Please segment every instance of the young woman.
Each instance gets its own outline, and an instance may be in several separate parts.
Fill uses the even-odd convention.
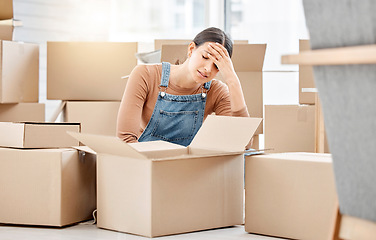
[[[132,71],[127,84],[119,110],[117,122],[117,136],[127,142],[137,142],[163,140],[186,146],[190,144],[206,117],[210,114],[245,117],[249,117],[240,82],[235,72],[231,59],[233,45],[229,36],[220,29],[211,27],[200,32],[188,46],[188,58],[182,65],[171,65],[167,63],[148,65],[139,65]],[[219,71],[226,83],[213,79]]]

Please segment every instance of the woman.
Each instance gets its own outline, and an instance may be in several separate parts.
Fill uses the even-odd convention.
[[[249,117],[240,82],[235,72],[231,59],[233,45],[229,36],[220,29],[211,27],[200,32],[188,46],[188,58],[182,65],[171,65],[167,63],[148,65],[138,65],[132,72],[129,78],[118,113],[117,130],[118,137],[127,142],[137,142],[163,140],[186,146],[190,144],[205,118],[210,114],[245,117]],[[219,71],[227,84],[213,79]]]

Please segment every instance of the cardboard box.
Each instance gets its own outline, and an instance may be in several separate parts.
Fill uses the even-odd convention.
[[[260,148],[260,144],[259,135],[254,135],[253,137],[253,141],[251,147],[253,149],[258,149]]]
[[[312,66],[304,65],[299,65],[299,104],[315,104],[315,92],[312,92],[306,91],[316,87],[315,86],[313,72],[313,68]],[[299,52],[311,50],[309,40],[299,40]]]
[[[189,44],[194,40],[192,39],[155,39],[154,42],[154,48],[155,50],[159,50],[163,48],[163,45],[184,45],[186,46],[185,50],[186,48],[185,56],[187,53],[187,48]],[[248,44],[248,40],[233,40],[234,44]]]
[[[80,123],[63,123],[31,122],[18,123],[6,122],[0,122],[0,146],[4,147],[25,148],[61,148],[65,147],[78,146],[79,142],[70,136],[65,132],[69,131],[80,132]]]
[[[13,0],[1,0],[0,3],[0,20],[8,19],[12,19],[13,17]]]
[[[262,71],[266,48],[266,44],[235,44],[234,46],[232,59],[233,65],[241,83],[243,92],[250,117],[263,118],[263,73]],[[256,135],[263,133],[263,125],[262,123],[256,131]],[[225,81],[219,73],[217,79]]]
[[[265,149],[274,148],[269,152],[315,152],[315,105],[265,105]]]
[[[117,117],[120,104],[120,102],[95,101],[67,101],[64,114],[64,122],[81,122],[81,133],[89,133],[103,135],[107,135],[116,136]]]
[[[245,157],[245,231],[252,233],[267,235],[291,239],[322,240],[328,240],[333,238],[338,210],[338,202],[330,154],[304,153],[282,153],[278,154],[270,154]]]
[[[0,68],[2,69],[0,79],[0,103],[36,102],[38,102],[39,96],[39,45],[35,44],[6,41],[0,41]]]
[[[240,118],[210,115],[206,119],[190,146],[186,147],[162,141],[146,142],[128,144],[115,137],[85,134],[71,134],[84,144],[88,146],[98,153],[97,187],[98,195],[97,203],[98,217],[97,227],[150,237],[154,237],[236,225],[243,223],[243,183],[244,159],[243,155],[244,147],[249,141],[261,121],[255,118]],[[217,131],[220,126],[222,131]]]
[[[0,20],[0,40],[6,40],[13,41],[14,39],[14,28],[22,25],[21,21],[16,21],[12,19],[7,19],[9,20]]]
[[[86,100],[93,101],[97,100],[110,101],[120,101],[125,88],[126,82],[122,77],[130,74],[137,63],[135,55],[137,52],[137,43],[123,42],[47,42],[47,99],[68,100]]]
[[[22,149],[0,148],[0,180],[1,184],[0,199],[0,223],[52,226],[63,226],[86,220],[92,218],[92,213],[96,206],[96,165],[95,156],[87,154],[84,155],[73,149]]]
[[[155,39],[154,42],[154,50],[158,50],[163,48],[163,45],[184,45],[186,46],[185,50],[186,48],[185,56],[187,53],[187,48],[190,43],[191,41],[192,43],[192,39]]]
[[[41,122],[45,121],[45,104],[43,103],[18,103],[16,104],[0,104],[0,122],[26,122],[28,121]]]
[[[236,72],[241,83],[243,92],[249,113],[251,117],[263,118],[263,75],[262,70],[266,48],[266,44],[246,44],[234,44],[232,60]],[[162,45],[161,61],[176,64],[183,63],[187,57],[187,46],[181,44],[179,45]],[[257,135],[263,133],[263,124],[261,124],[255,134]],[[225,82],[219,72],[215,79],[221,80]]]

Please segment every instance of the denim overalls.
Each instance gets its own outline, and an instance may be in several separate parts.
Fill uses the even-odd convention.
[[[162,140],[186,146],[188,146],[191,142],[201,126],[203,122],[206,102],[206,93],[209,89],[212,81],[205,83],[201,93],[192,95],[175,95],[167,94],[166,91],[169,82],[170,68],[170,64],[166,62],[162,62],[162,74],[159,95],[150,120],[146,128],[138,140],[140,142],[149,141]],[[161,91],[163,87],[165,91]]]

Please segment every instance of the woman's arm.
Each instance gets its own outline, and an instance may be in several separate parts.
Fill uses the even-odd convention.
[[[137,142],[139,135],[140,135],[142,110],[145,102],[148,91],[148,86],[147,82],[148,74],[147,68],[143,65],[137,65],[133,70],[129,77],[118,112],[117,123],[117,136],[121,139],[126,142]]]
[[[209,43],[209,47],[213,50],[211,51],[209,56],[213,61],[218,68],[228,87],[231,107],[232,112],[235,113],[243,110],[247,108],[246,105],[242,89],[239,79],[234,69],[233,64],[225,47],[218,43],[212,44],[214,43]]]

